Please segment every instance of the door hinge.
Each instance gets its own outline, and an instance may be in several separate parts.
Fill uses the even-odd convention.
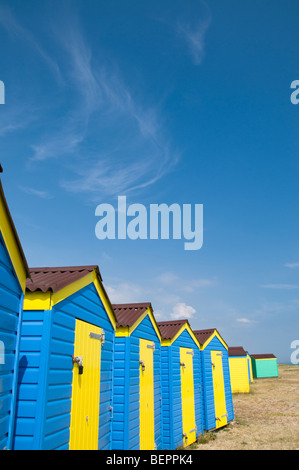
[[[186,354],[191,354],[193,358],[194,355],[194,351],[193,350],[191,351],[187,351]]]
[[[155,343],[152,345],[147,345],[147,348],[152,349],[153,349],[154,352],[155,350]]]
[[[97,339],[101,341],[101,343],[102,347],[105,342],[105,332],[103,329],[102,332],[100,335],[92,332],[91,331],[89,335],[90,337],[91,338]]]
[[[114,407],[110,406],[111,418],[112,420],[113,418],[113,408]]]

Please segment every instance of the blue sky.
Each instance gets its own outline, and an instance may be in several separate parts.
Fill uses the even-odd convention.
[[[299,79],[298,39],[299,2],[270,0],[184,1],[55,1],[47,2],[4,0],[0,6],[0,36],[1,50],[0,79],[5,83],[5,105],[0,105],[0,160],[4,168],[2,182],[30,266],[98,264],[112,302],[151,301],[158,320],[188,317],[193,329],[216,327],[231,347],[241,345],[251,353],[274,352],[281,362],[289,362],[291,341],[299,339],[299,286],[298,153],[299,107],[290,103],[291,81]],[[182,240],[98,240],[95,235],[95,207],[101,203],[115,204],[118,195],[126,195],[129,203],[204,204],[204,244],[199,251],[184,251]]]

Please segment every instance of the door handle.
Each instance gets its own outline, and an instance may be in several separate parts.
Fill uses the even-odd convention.
[[[79,375],[82,375],[83,373],[83,357],[81,356],[73,356],[75,355],[72,356],[73,364],[78,364],[79,368]]]

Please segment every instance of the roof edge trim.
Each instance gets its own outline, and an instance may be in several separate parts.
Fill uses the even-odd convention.
[[[228,346],[221,336],[217,330],[216,328],[213,334],[212,332],[212,334],[201,347],[201,350],[205,349],[212,340],[213,338],[217,337],[218,339],[227,350],[228,350]]]
[[[158,337],[161,343],[161,335],[155,319],[151,305],[152,304],[149,304],[145,311],[131,327],[116,327],[116,337],[123,337],[130,336],[143,320],[148,316]],[[130,305],[132,304],[127,304]]]
[[[2,185],[0,179],[0,219],[1,223],[0,228],[6,247],[12,263],[19,282],[24,293],[25,292],[26,286],[26,280],[30,275],[29,268],[27,262],[19,237],[10,212],[4,193]]]
[[[189,324],[188,319],[181,327],[174,337],[170,339],[165,339],[161,340],[161,345],[165,347],[170,346],[176,341],[178,337],[182,334],[184,330],[187,330],[191,337],[198,347],[200,350],[200,345]]]
[[[75,281],[67,286],[54,293],[48,290],[47,292],[37,291],[32,292],[28,291],[25,293],[24,304],[24,310],[50,310],[57,304],[61,302],[88,285],[93,283],[112,325],[115,331],[116,327],[116,320],[110,301],[99,277],[96,268],[95,270],[87,274],[80,279]]]

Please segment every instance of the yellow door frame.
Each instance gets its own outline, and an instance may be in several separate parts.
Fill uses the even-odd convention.
[[[140,390],[140,450],[155,450],[154,420],[154,353],[154,342],[146,340],[141,338],[140,341],[139,366]]]
[[[227,415],[225,394],[224,377],[223,371],[222,352],[218,350],[214,351],[215,350],[211,351],[212,372],[213,378],[214,400],[215,412],[216,428],[219,428],[227,424]]]
[[[190,348],[180,347],[180,362],[181,384],[182,417],[183,425],[183,446],[185,447],[191,444],[196,441],[196,432],[195,409],[194,388],[193,365],[193,357],[194,351]]]

